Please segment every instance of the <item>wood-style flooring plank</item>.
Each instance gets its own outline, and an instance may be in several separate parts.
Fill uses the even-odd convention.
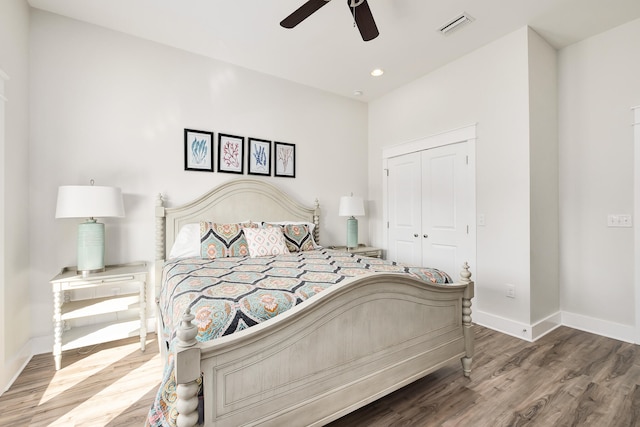
[[[331,423],[329,427],[467,427],[526,427],[570,426],[619,427],[640,426],[640,347],[565,327],[558,328],[532,344],[476,325],[476,341],[471,378],[464,377],[459,363],[455,362],[401,389]],[[159,385],[162,369],[156,341],[149,339],[145,353],[140,351],[138,339],[133,338],[90,348],[70,351],[63,354],[63,368],[55,372],[52,354],[35,356],[13,385],[0,399],[0,426],[22,427],[59,426],[117,427],[142,426]]]
[[[532,344],[485,328],[476,327],[476,347],[470,379],[463,378],[455,365],[449,366],[359,410],[331,423],[329,427],[364,427],[372,424],[376,413],[370,410],[371,405],[377,407],[377,413],[397,413],[392,426],[503,427],[526,426],[595,426],[599,427],[640,426],[640,347],[565,327],[558,328]]]
[[[160,383],[162,368],[156,340],[148,339],[145,353],[140,350],[139,338],[133,338],[85,348],[63,352],[61,369],[56,372],[52,354],[37,355],[31,360],[12,386],[0,398],[0,426],[14,427],[95,426],[142,426]]]

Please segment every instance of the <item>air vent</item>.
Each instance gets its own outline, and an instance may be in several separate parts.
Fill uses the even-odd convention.
[[[444,35],[447,35],[459,29],[474,20],[469,14],[463,13],[439,28],[438,31]]]

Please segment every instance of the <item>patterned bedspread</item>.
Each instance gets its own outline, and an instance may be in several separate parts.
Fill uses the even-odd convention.
[[[164,267],[164,281],[160,299],[164,328],[162,335],[172,351],[176,328],[187,307],[191,307],[198,330],[198,341],[207,341],[250,327],[284,312],[327,288],[348,278],[372,272],[389,272],[404,273],[427,282],[439,284],[453,283],[446,273],[435,269],[407,267],[388,261],[325,249],[295,252],[288,255],[254,258],[247,257],[206,259],[192,258],[167,261]],[[148,426],[175,426],[176,413],[174,403],[176,398],[172,356],[171,351],[160,388],[149,414]]]

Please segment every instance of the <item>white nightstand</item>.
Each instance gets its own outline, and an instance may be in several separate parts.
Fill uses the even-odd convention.
[[[366,246],[361,243],[357,248],[353,248],[349,249],[345,246],[329,246],[330,249],[340,250],[341,251],[345,251],[362,256],[377,258],[382,258],[382,249],[373,247]]]
[[[50,281],[53,292],[54,314],[54,341],[53,352],[56,370],[60,369],[61,363],[62,351],[139,335],[142,351],[145,351],[146,331],[146,286],[148,266],[145,262],[108,266],[104,272],[92,274],[85,277],[77,273],[75,267],[66,267]],[[130,311],[139,311],[139,318],[132,317]],[[100,315],[107,315],[99,319],[88,319]]]

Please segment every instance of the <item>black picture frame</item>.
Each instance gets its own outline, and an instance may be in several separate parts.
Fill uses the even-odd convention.
[[[255,138],[248,138],[247,172],[250,175],[271,176],[271,141]]]
[[[190,171],[214,172],[214,136],[213,132],[184,128],[184,170]]]
[[[274,142],[274,176],[279,177],[284,177],[295,178],[296,170],[296,148],[295,144],[280,142]]]
[[[244,174],[244,137],[230,134],[218,133],[218,146],[217,171],[220,172],[227,173]]]

